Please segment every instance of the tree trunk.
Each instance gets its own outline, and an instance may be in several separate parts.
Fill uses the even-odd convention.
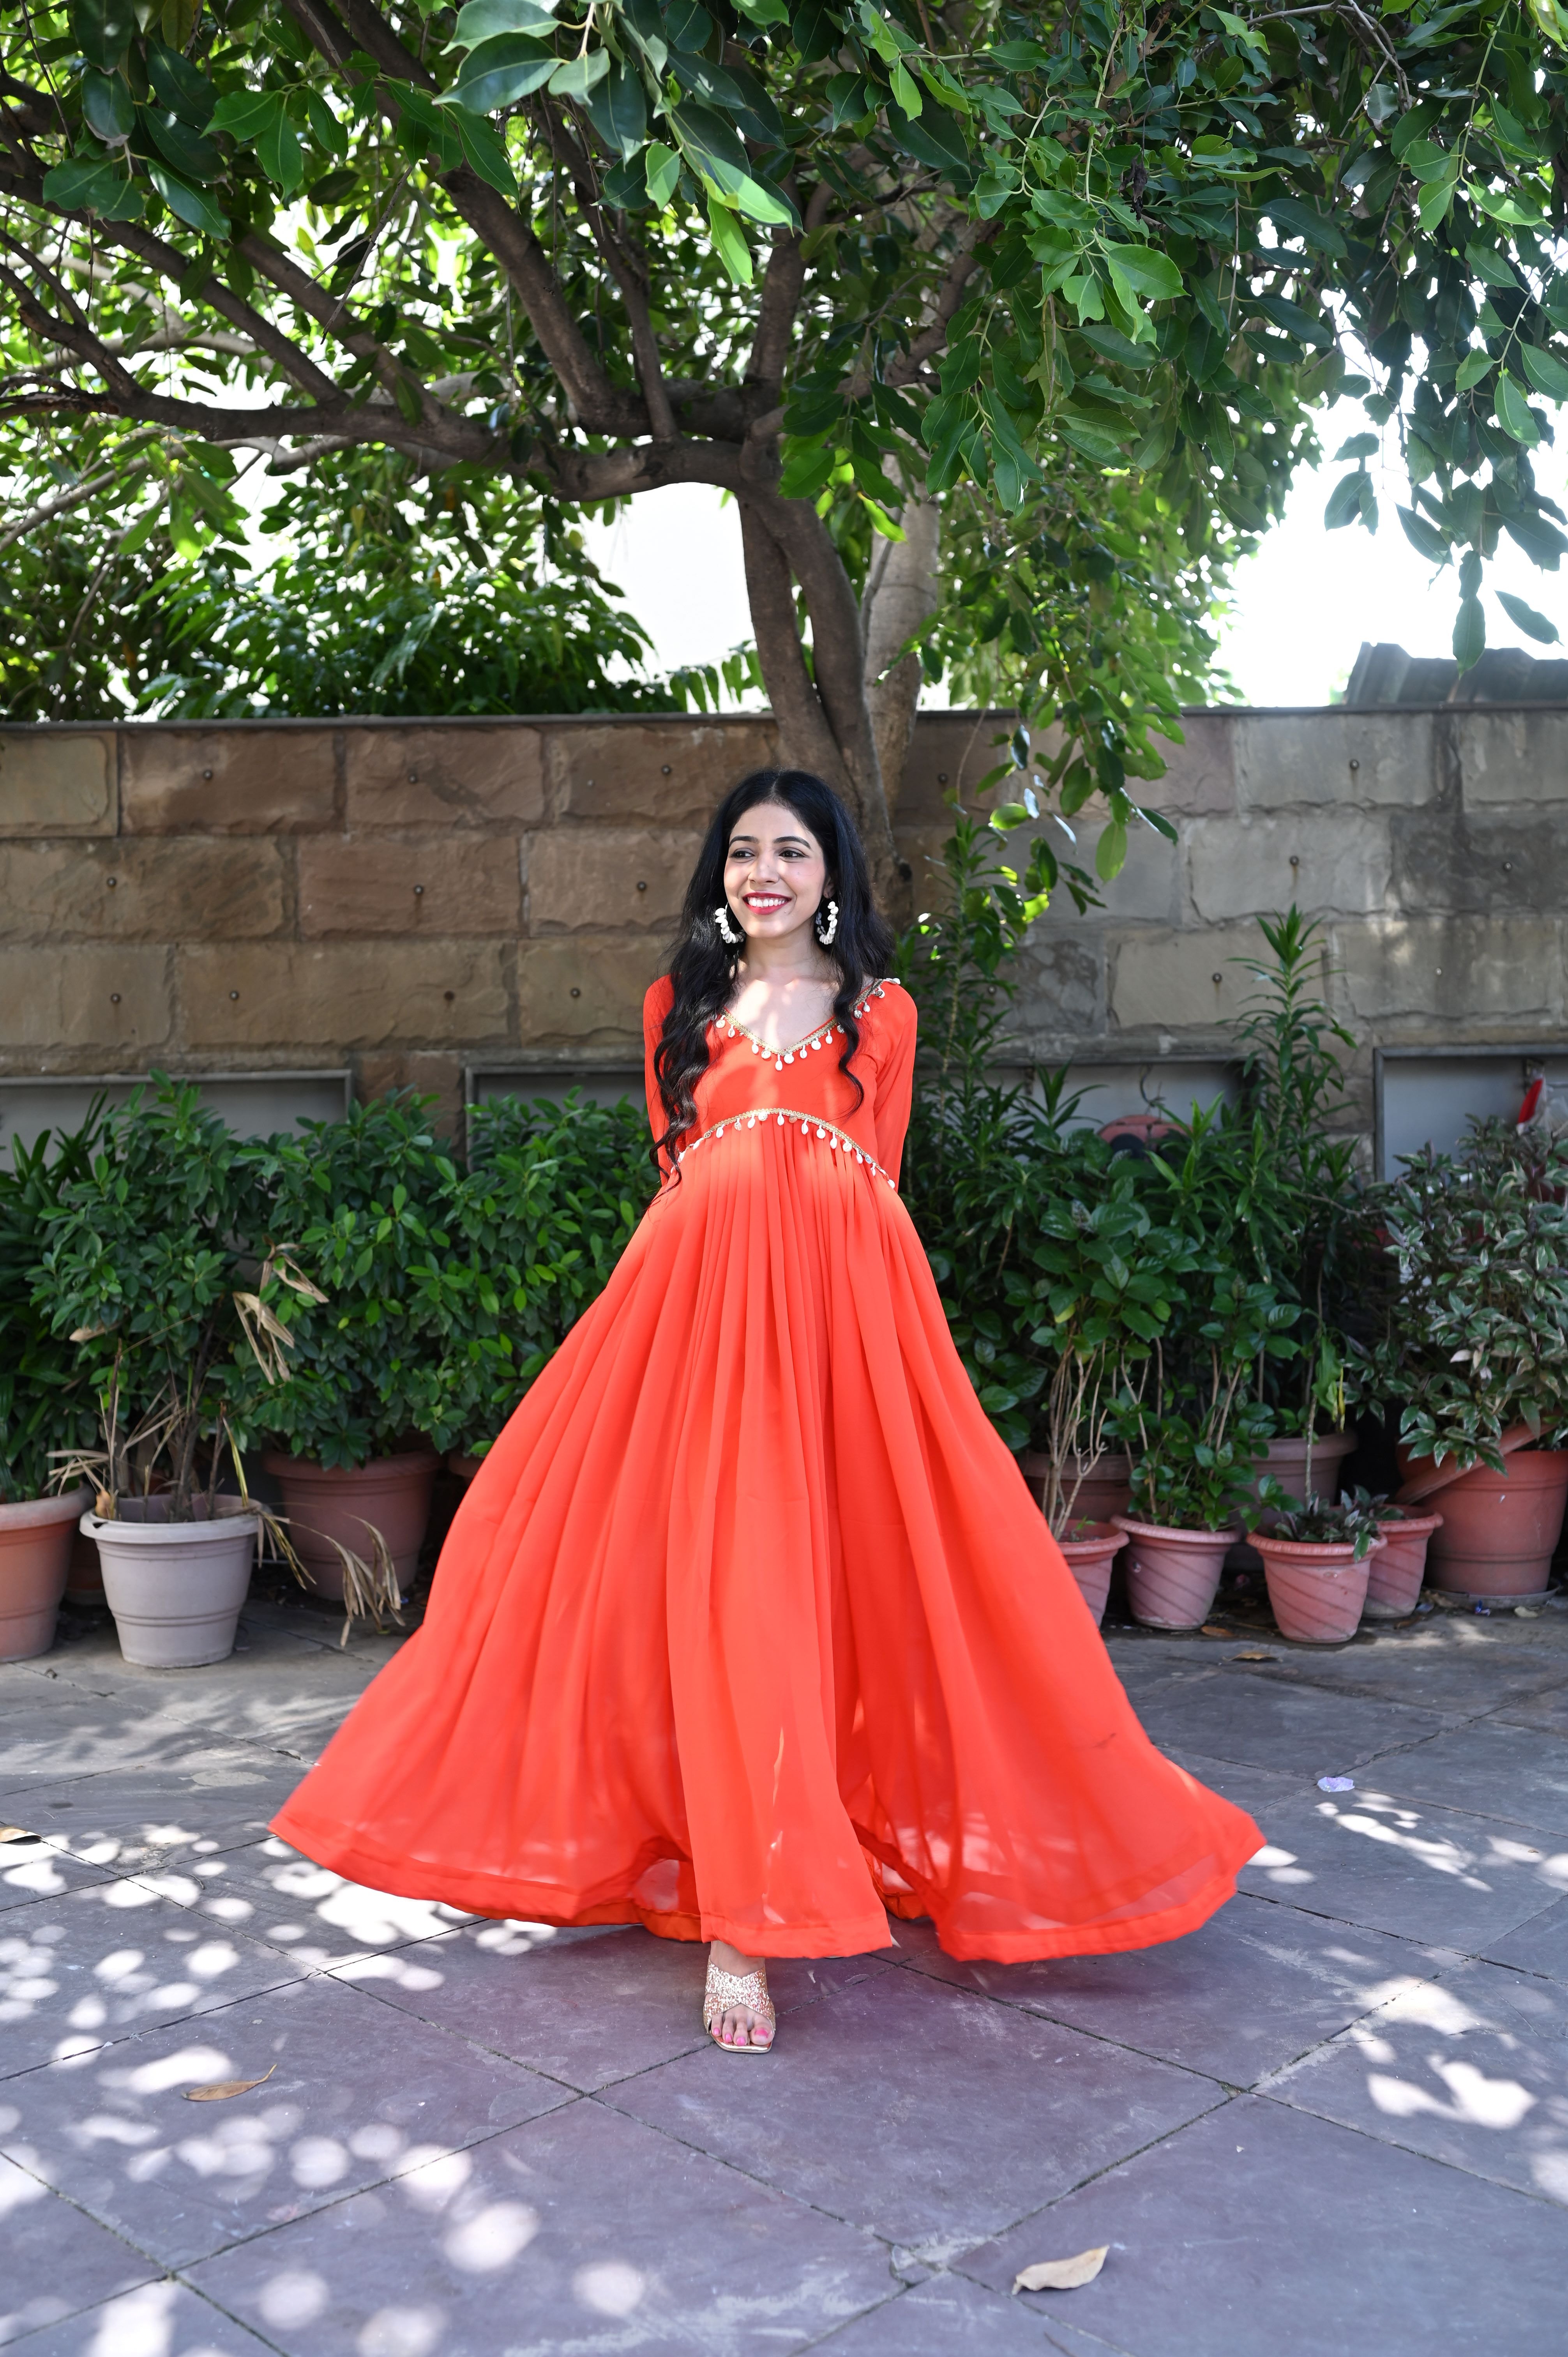
[[[902,543],[882,542],[878,544],[862,603],[865,679],[875,740],[890,814],[897,821],[902,780],[923,679],[919,656],[912,652],[895,663],[892,659],[936,609],[939,600],[940,511],[936,503],[911,493],[899,518],[907,538]]]

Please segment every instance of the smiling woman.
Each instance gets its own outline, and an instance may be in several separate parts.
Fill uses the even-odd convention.
[[[806,772],[763,770],[741,783],[716,813],[692,880],[670,969],[645,1002],[649,1108],[663,1183],[617,1267],[484,1460],[446,1544],[424,1626],[382,1674],[274,1825],[286,1840],[363,1884],[558,1925],[639,1921],[662,1937],[713,1943],[703,2021],[726,2051],[766,2051],[775,2031],[766,1959],[852,1953],[892,1944],[887,1916],[929,1916],[950,1954],[1012,1960],[1137,1948],[1192,1930],[1223,1901],[1261,1838],[1249,1818],[1158,1755],[1143,1734],[1071,1576],[965,1373],[897,1185],[916,1053],[914,1007],[886,970],[891,947],[853,824],[827,786]]]

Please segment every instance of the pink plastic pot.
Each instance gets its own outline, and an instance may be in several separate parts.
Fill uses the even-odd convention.
[[[1369,1554],[1357,1562],[1352,1543],[1325,1544],[1288,1541],[1260,1533],[1253,1541],[1263,1559],[1270,1602],[1282,1637],[1302,1644],[1337,1644],[1354,1637],[1362,1613],[1373,1556],[1385,1542],[1376,1539]]]
[[[433,1452],[417,1451],[376,1460],[358,1469],[324,1468],[316,1462],[274,1452],[263,1456],[263,1468],[280,1481],[289,1538],[318,1597],[341,1601],[344,1592],[342,1562],[328,1541],[335,1538],[367,1563],[371,1560],[371,1527],[381,1532],[404,1594],[412,1587],[430,1513],[433,1482],[439,1460]]]
[[[1131,1500],[1132,1459],[1126,1452],[1106,1451],[1100,1456],[1073,1495],[1073,1482],[1078,1479],[1079,1458],[1068,1458],[1063,1483],[1074,1523],[1106,1522],[1127,1511]],[[1050,1472],[1051,1458],[1044,1452],[1027,1451],[1018,1457],[1019,1467],[1036,1502],[1043,1505],[1046,1481]]]
[[[1144,1524],[1122,1514],[1112,1518],[1130,1541],[1127,1572],[1129,1600],[1134,1619],[1143,1625],[1171,1630],[1188,1630],[1201,1626],[1212,1608],[1232,1535],[1228,1532],[1197,1532]]]
[[[1376,1621],[1407,1618],[1414,1609],[1421,1591],[1431,1535],[1443,1526],[1444,1515],[1435,1513],[1378,1523],[1384,1544],[1372,1555],[1363,1617]]]
[[[1058,1536],[1057,1543],[1083,1598],[1099,1625],[1103,1620],[1114,1558],[1127,1543],[1122,1530],[1112,1523],[1077,1520],[1072,1523],[1070,1535]]]
[[[1441,1501],[1443,1526],[1431,1539],[1429,1555],[1434,1586],[1475,1598],[1500,1602],[1527,1602],[1545,1592],[1568,1501],[1568,1452],[1521,1447],[1506,1454],[1506,1470],[1499,1474],[1482,1465],[1448,1475],[1448,1466],[1434,1469],[1430,1460],[1410,1460],[1406,1489]]]
[[[91,1496],[85,1488],[61,1495],[0,1505],[0,1661],[26,1660],[48,1652],[53,1645],[59,1605],[64,1592],[76,1526]]]

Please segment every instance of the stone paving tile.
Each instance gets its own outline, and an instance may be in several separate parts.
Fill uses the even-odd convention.
[[[594,2090],[705,2043],[700,2018],[704,1952],[689,1943],[657,1940],[639,1929],[586,1935],[552,1933],[547,1927],[491,1922],[467,1928],[343,1968],[342,1975],[396,2007],[583,2091]]]
[[[1153,1740],[1164,1750],[1192,1749],[1209,1757],[1276,1770],[1298,1770],[1316,1775],[1346,1773],[1400,1746],[1416,1743],[1442,1731],[1446,1722],[1434,1713],[1355,1695],[1338,1695],[1240,1671],[1233,1674],[1159,1690],[1139,1707],[1139,1716]]]
[[[991,2292],[961,2276],[942,2274],[890,2299],[818,2344],[825,2357],[1046,2357],[1052,2346],[1045,2319],[1035,2312],[1035,2303]]]
[[[947,1986],[913,1971],[875,1974],[781,2024],[779,2053],[766,2064],[709,2050],[672,2061],[618,2086],[603,2099],[813,2205],[912,2249],[918,2256],[940,2259],[1195,2115],[1220,2098],[1212,2083],[1018,2010]]]
[[[142,1770],[44,1784],[35,1791],[0,1792],[0,1811],[7,1820],[26,1824],[48,1843],[91,1865],[125,1874],[185,1857],[236,1849],[266,1838],[271,1820],[297,1781],[297,1772],[254,1754],[209,1754],[192,1770],[177,1773]]]
[[[1469,1726],[1379,1761],[1365,1781],[1393,1795],[1509,1821],[1554,1836],[1568,1835],[1568,1743],[1530,1730],[1487,1723]]]
[[[51,2192],[37,2177],[0,2157],[0,2241],[5,2254],[0,2268],[0,2345],[5,2345],[158,2275],[158,2266]]]
[[[244,1752],[230,1733],[215,1743],[210,1731],[149,1704],[84,1694],[66,1684],[12,1679],[0,1695],[0,1793],[36,1788],[43,1781],[152,1768],[166,1771],[199,1762],[204,1755]]]
[[[371,1999],[329,1978],[313,1978],[104,2050],[93,2057],[15,2077],[0,2086],[0,2148],[168,2268],[178,2267],[575,2100],[562,2086],[415,2021],[399,2021],[394,2047],[386,2045],[386,2013]],[[266,2082],[244,2096],[193,2105],[187,2091],[225,2080],[263,2078]]]
[[[1271,2080],[1264,2091],[1274,2099],[1568,2207],[1568,1990],[1538,1975],[1453,1958],[1432,1979],[1407,1988],[1337,2040]]]
[[[1283,1899],[1294,1908],[1412,1941],[1477,1953],[1527,1921],[1563,1892],[1565,1869],[1552,1842],[1496,1820],[1399,1801],[1369,1785],[1350,1795],[1317,1796],[1270,1814],[1268,1847],[1240,1870],[1239,1888],[1255,1896]]]
[[[36,1836],[0,1844],[0,1917],[6,1910],[109,1879],[108,1869],[71,1857]]]
[[[1458,1648],[1444,1641],[1441,1631],[1428,1637],[1424,1631],[1397,1639],[1381,1639],[1372,1646],[1352,1645],[1337,1654],[1292,1650],[1282,1653],[1277,1664],[1260,1665],[1251,1674],[1261,1678],[1394,1702],[1466,1717],[1493,1712],[1513,1702],[1528,1706],[1536,1696],[1568,1690],[1568,1656],[1562,1652],[1536,1656],[1523,1647],[1512,1652],[1481,1647]]]
[[[319,1970],[435,1936],[472,1919],[465,1911],[435,1902],[370,1890],[307,1860],[274,1835],[220,1855],[184,1858],[171,1866],[137,1872],[136,1880],[158,1895],[214,1922],[242,1929],[249,1938],[283,1950],[301,1965]]]
[[[636,2350],[640,2357],[789,2357],[888,2294],[888,2254],[875,2241],[589,2100],[442,2160],[260,2238],[192,2270],[194,2284],[292,2357],[541,2357]]]
[[[1480,1952],[1490,1961],[1514,1965],[1568,1985],[1568,1896],[1530,1918],[1499,1939],[1485,1943]]]
[[[1072,2348],[1144,2357],[1330,2357],[1364,2350],[1426,2357],[1540,2357],[1561,2342],[1568,2251],[1568,2215],[1537,2201],[1264,2098],[1244,2096],[1134,2158],[957,2263],[960,2271],[999,2291],[1029,2262],[1107,2244],[1111,2251],[1101,2277],[1071,2294]]]
[[[1271,1814],[1279,1807],[1295,1805],[1316,1791],[1315,1778],[1298,1771],[1266,1770],[1208,1757],[1183,1745],[1161,1745],[1166,1754],[1210,1789],[1251,1813],[1266,1838]]]
[[[1423,1952],[1376,1933],[1356,1932],[1289,1908],[1240,1896],[1186,1939],[1124,1954],[1052,1960],[1015,1965],[958,1962],[942,1954],[927,1925],[899,1926],[912,1967],[954,1986],[969,1987],[1235,2087],[1254,2083],[1380,2007],[1424,1971]]]
[[[10,1910],[0,1919],[0,2083],[48,2061],[80,2056],[169,2021],[183,2021],[301,1976],[300,1968],[282,1953],[216,1925],[202,1924],[132,1880],[115,1880]]]
[[[1495,1714],[1498,1722],[1537,1728],[1568,1738],[1568,1687],[1559,1687],[1524,1701],[1516,1701],[1506,1705]]]
[[[274,2357],[270,2346],[188,2287],[165,2279],[76,2316],[25,2341],[27,2357]]]

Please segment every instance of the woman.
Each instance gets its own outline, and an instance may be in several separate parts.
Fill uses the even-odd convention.
[[[727,796],[702,848],[670,971],[645,1000],[648,1101],[663,1183],[602,1295],[570,1333],[483,1462],[445,1547],[424,1626],[377,1680],[274,1826],[308,1856],[372,1887],[560,1925],[638,1921],[660,1936],[712,1942],[703,2022],[728,2051],[766,2051],[775,2034],[766,1958],[847,1953],[891,1945],[886,1914],[929,1915],[950,1953],[1009,1960],[1134,1948],[1187,1932],[1222,1903],[1261,1838],[1250,1819],[1157,1754],[1143,1735],[1062,1557],[965,1376],[897,1182],[910,1101],[917,1017],[887,970],[892,946],[851,820],[820,780],[789,770],[756,773]]]

